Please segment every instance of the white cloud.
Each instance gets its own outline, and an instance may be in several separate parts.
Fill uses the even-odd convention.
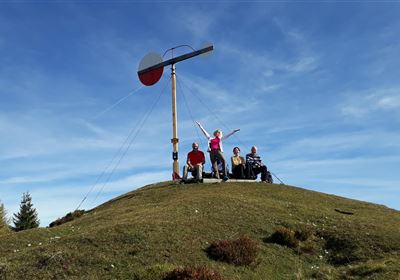
[[[400,87],[393,87],[391,88],[384,88],[364,91],[354,92],[348,92],[344,93],[346,98],[345,102],[340,105],[340,110],[343,115],[358,118],[366,117],[373,113],[380,112],[398,112],[396,109],[400,108]]]
[[[400,90],[399,93],[397,95],[385,96],[384,96],[377,100],[377,106],[381,108],[386,110],[390,110],[400,108]]]
[[[250,52],[246,49],[242,49],[226,42],[218,42],[218,49],[221,49],[225,53],[233,57],[240,62],[240,68],[242,72],[251,75],[251,79],[257,78],[254,73],[263,73],[259,78],[269,78],[274,77],[277,75],[284,77],[290,74],[297,74],[295,75],[305,74],[315,70],[320,66],[320,59],[318,54],[315,50],[302,49],[296,52],[293,56],[281,57],[276,57],[264,52]],[[298,44],[297,42],[292,44]]]
[[[259,91],[266,93],[274,92],[283,86],[280,84],[260,84],[259,87]]]
[[[302,73],[309,72],[316,69],[318,66],[318,61],[317,57],[313,56],[302,56],[294,63],[280,66],[282,70],[283,69],[289,72],[298,73]]]
[[[263,76],[267,78],[272,77],[274,75],[274,71],[272,69],[268,69],[263,72]]]

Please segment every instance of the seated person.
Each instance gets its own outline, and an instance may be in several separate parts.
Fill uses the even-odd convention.
[[[192,146],[192,151],[188,153],[187,158],[187,164],[184,166],[183,171],[183,175],[182,179],[183,181],[187,180],[188,172],[189,171],[191,172],[193,177],[195,177],[196,181],[198,181],[202,180],[203,166],[205,163],[205,157],[203,152],[199,150],[199,146],[198,143],[193,143]]]
[[[246,157],[247,178],[252,179],[256,179],[258,174],[261,173],[261,181],[264,182],[272,183],[273,182],[272,177],[267,169],[267,167],[263,164],[261,159],[259,155],[257,153],[257,147],[253,146],[251,149],[251,153],[247,154]]]
[[[246,162],[244,158],[245,157],[240,156],[240,149],[239,147],[235,147],[233,150],[234,156],[231,157],[232,170],[232,174],[233,178],[238,179],[245,179],[245,168]]]

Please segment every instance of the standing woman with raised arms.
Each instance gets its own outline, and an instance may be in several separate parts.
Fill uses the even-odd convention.
[[[230,133],[224,136],[223,135],[221,130],[219,129],[215,130],[213,134],[213,138],[203,127],[197,120],[196,122],[197,124],[200,128],[208,140],[208,150],[210,153],[210,159],[215,176],[219,179],[219,175],[217,161],[218,160],[222,163],[223,169],[223,173],[224,177],[223,179],[224,181],[228,180],[228,176],[227,172],[226,163],[223,153],[222,140],[224,140],[228,138],[235,133],[241,129],[236,129],[234,130]]]

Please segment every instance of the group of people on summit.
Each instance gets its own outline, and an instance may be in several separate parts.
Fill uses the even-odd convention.
[[[253,146],[250,153],[247,154],[245,158],[240,155],[240,148],[236,146],[233,150],[233,155],[231,158],[231,177],[235,179],[256,179],[257,175],[261,173],[261,181],[264,182],[272,183],[272,178],[270,173],[267,168],[263,163],[260,156],[257,153],[257,147]],[[212,167],[212,176],[218,179],[222,176],[222,179],[225,181],[229,179],[226,161],[223,152],[222,140],[225,140],[241,129],[236,129],[224,136],[220,129],[215,130],[212,137],[199,122],[196,122],[208,141],[208,150]],[[203,152],[199,150],[199,146],[198,143],[192,143],[192,151],[188,152],[186,164],[183,169],[183,175],[182,180],[186,181],[188,176],[188,172],[191,172],[197,182],[203,180],[203,167],[205,163],[205,157]]]

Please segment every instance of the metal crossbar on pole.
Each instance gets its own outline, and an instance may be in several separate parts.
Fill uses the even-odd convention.
[[[201,54],[209,52],[213,50],[213,46],[211,46],[195,51],[176,57],[163,62],[157,64],[142,70],[140,70],[138,71],[138,75],[140,75],[151,71],[159,68],[167,66],[172,64],[176,64],[178,62],[197,56]]]
[[[176,88],[176,79],[175,64],[181,61],[183,61],[202,54],[209,52],[213,50],[213,45],[167,60],[163,62],[161,58],[156,54],[151,53],[144,57],[141,62],[139,66],[138,75],[142,83],[148,86],[156,83],[160,78],[162,74],[163,70],[165,66],[171,65],[172,98],[172,126],[173,130],[171,142],[173,146],[172,158],[173,160],[173,168],[172,179],[176,180],[180,179],[179,171],[178,150],[178,142],[179,144],[177,121],[177,111]]]

